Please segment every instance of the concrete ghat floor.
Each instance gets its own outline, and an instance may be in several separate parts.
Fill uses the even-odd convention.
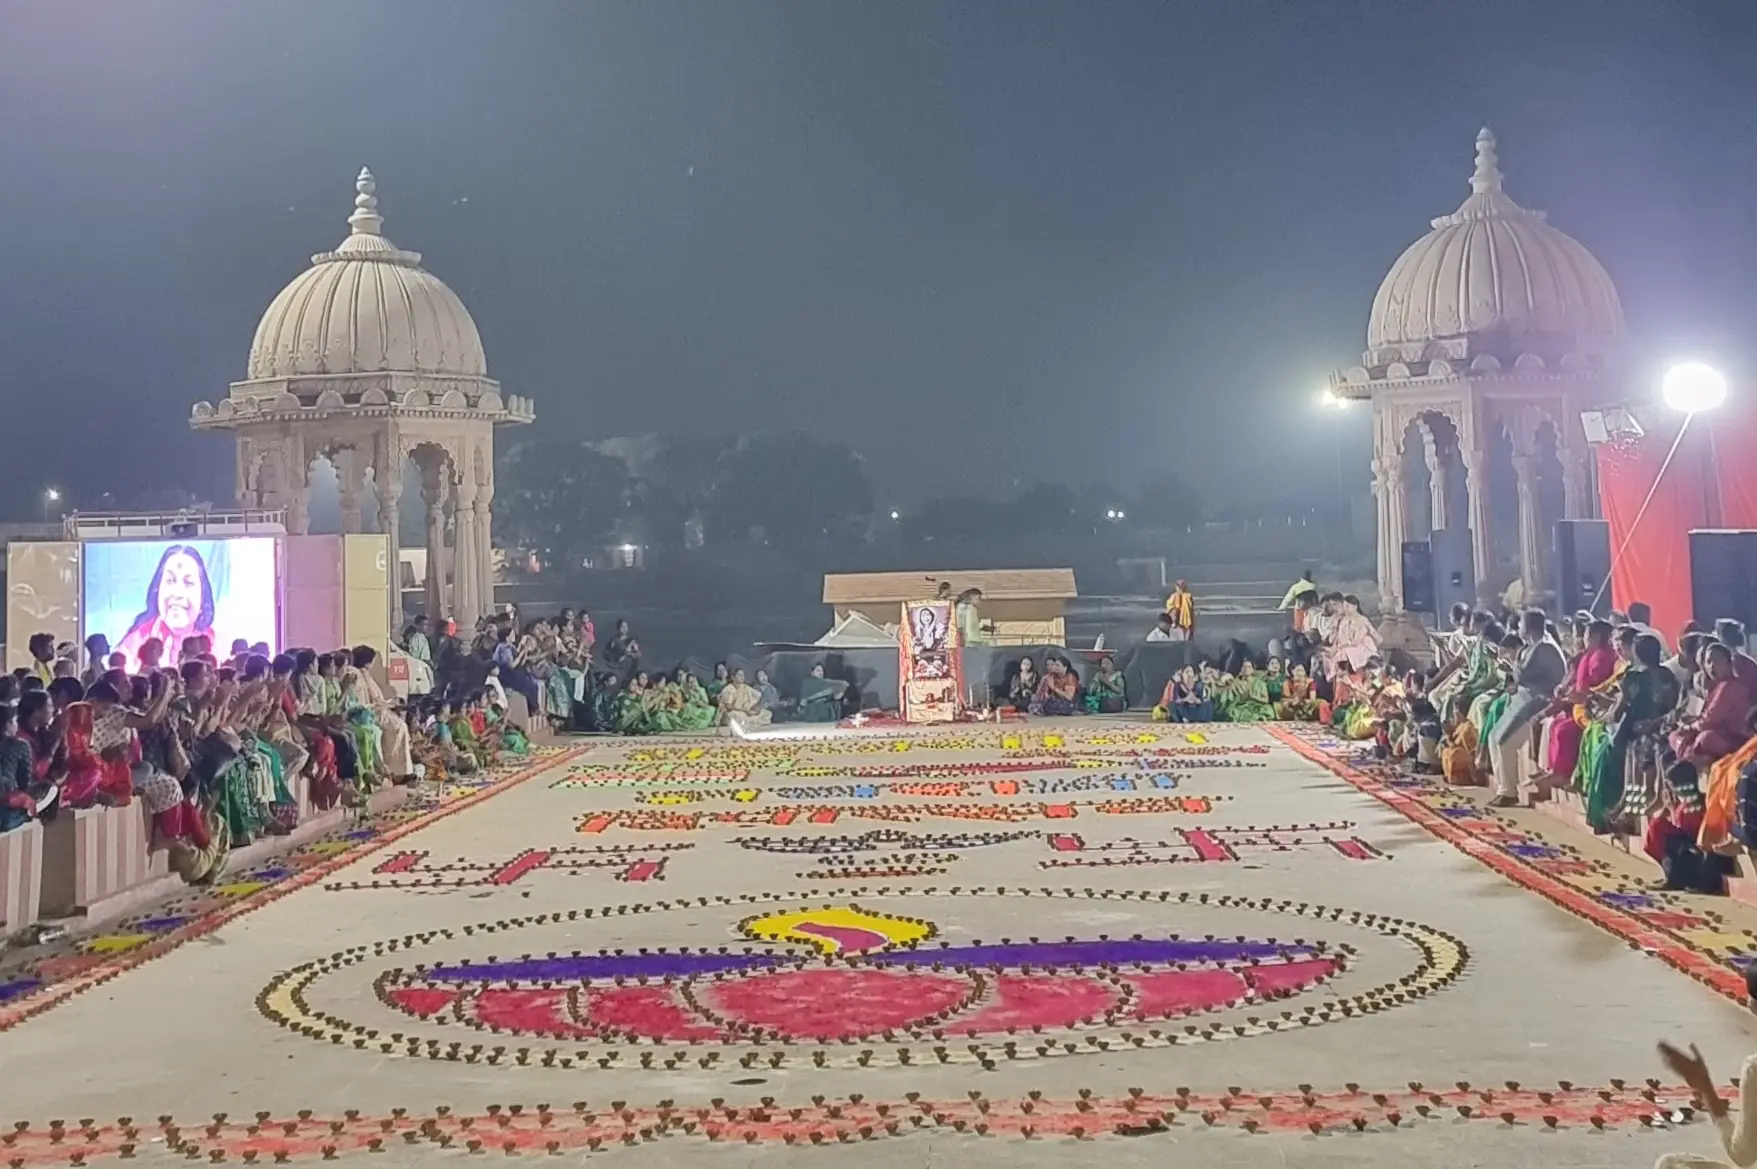
[[[538,776],[0,1034],[4,1113],[41,1129],[53,1118],[136,1118],[140,1159],[176,1160],[153,1118],[172,1114],[200,1160],[239,1160],[247,1138],[231,1131],[201,1143],[212,1114],[313,1114],[294,1156],[319,1156],[324,1119],[433,1118],[439,1106],[479,1116],[492,1104],[609,1114],[613,1105],[754,1108],[825,1115],[812,1096],[905,1104],[906,1094],[971,1110],[973,1091],[1012,1118],[983,1136],[932,1122],[830,1149],[784,1146],[768,1121],[746,1123],[758,1143],[679,1134],[590,1153],[564,1139],[560,1153],[659,1164],[931,1164],[1062,1164],[1099,1156],[1124,1164],[1182,1156],[1202,1165],[1648,1165],[1663,1151],[1714,1151],[1706,1124],[1653,1132],[1625,1119],[1597,1132],[1576,1106],[1552,1132],[1532,1113],[1513,1126],[1457,1117],[1457,1081],[1503,1093],[1506,1080],[1546,1090],[1565,1080],[1589,1088],[1666,1076],[1652,1053],[1656,1038],[1698,1043],[1723,1080],[1757,1044],[1757,1020],[1703,986],[1492,871],[1255,729],[1215,728],[1208,742],[1221,747],[1271,746],[1268,754],[1223,756],[1256,766],[1166,767],[1175,789],[1090,738],[1161,734],[1160,747],[1186,745],[1167,729],[1103,719],[1023,726],[1027,747],[1046,731],[1066,739],[1062,769],[966,777],[979,789],[949,796],[821,794],[806,802],[776,790],[944,780],[778,774],[774,757],[752,764],[748,778],[641,786],[589,777],[559,787],[568,765]],[[1108,1052],[919,1066],[935,1044],[967,1048],[969,1037],[872,1039],[829,1047],[758,1040],[680,1048],[691,1059],[676,1070],[632,1066],[643,1049],[630,1043],[496,1034],[412,1017],[378,998],[373,980],[414,966],[574,951],[743,947],[807,954],[798,944],[756,941],[738,931],[742,918],[848,904],[938,928],[920,950],[1032,938],[1295,938],[1354,948],[1340,974],[1281,1002],[1237,1005],[1193,1018],[1085,1029],[1114,1043]],[[1099,1101],[1227,1094],[1315,1093],[1365,1111],[1374,1092],[1410,1093],[1409,1082],[1450,1095],[1432,1117],[1344,1132],[1244,1132],[1229,1114],[1211,1128],[1190,1110],[1169,1131],[1127,1138],[1095,1120],[1090,1143],[1042,1130],[1024,1140],[1014,1102],[1040,1091],[1040,1114],[1069,1114],[1082,1089]],[[501,887],[334,889],[325,885],[412,879],[373,873],[398,852],[426,851],[428,862],[504,863],[530,849],[637,846],[627,861],[664,859],[663,879],[618,880],[624,866],[575,872],[541,866]],[[1024,832],[1028,837],[973,848],[904,844],[858,855],[950,854],[945,875],[828,880],[820,855],[751,850],[735,841],[848,838],[878,829],[921,834]],[[793,767],[992,766],[1009,757],[991,729],[878,734],[873,752],[825,749],[851,743],[778,740]],[[278,1025],[266,1015],[291,1003],[302,1016],[450,1042],[592,1054],[583,1067],[486,1066],[334,1044]],[[1045,862],[1127,857],[1096,845],[1180,843],[1176,830],[1292,827],[1280,847],[1238,844],[1236,860],[1044,869]],[[833,823],[576,831],[594,812],[766,813],[798,803],[843,808]],[[1208,1042],[1119,1050],[1118,1036],[1277,1017],[1310,1006],[1335,1014],[1329,1023]],[[689,767],[734,767],[723,740],[600,742],[574,764],[614,766],[645,750],[705,749]],[[1073,815],[1000,822],[923,815],[909,821],[854,818],[860,809],[910,817],[937,805],[1015,807],[1071,803]],[[338,1159],[392,1165],[468,1158],[463,1131],[449,1146],[392,1139],[375,1155],[345,1140]],[[358,945],[361,961],[321,973],[293,999],[260,996],[286,972]],[[1378,1012],[1344,1018],[1333,1008],[1410,975],[1425,992]],[[1139,789],[999,795],[992,780],[1090,782],[1120,776]],[[1209,811],[1104,812],[1101,803],[1207,796]],[[462,935],[461,929],[590,908],[594,915]],[[1338,920],[1240,904],[1264,900],[1345,910]],[[373,954],[372,944],[444,928],[455,936]],[[784,1027],[804,1005],[778,995],[760,1021]],[[60,1149],[23,1142],[27,1163],[68,1164]],[[737,1067],[736,1053],[785,1054],[785,1066]],[[701,801],[654,808],[640,798],[701,791]],[[982,749],[933,749],[948,734],[993,741]],[[1052,848],[1051,835],[1078,835],[1086,851]],[[1407,923],[1389,935],[1370,923],[1373,914]],[[484,1156],[505,1156],[487,1121]],[[1441,939],[1425,968],[1416,941]],[[707,1069],[698,1057],[716,1048],[731,1054]],[[909,1047],[917,1066],[896,1066],[896,1048]],[[851,1066],[865,1049],[878,1051],[873,1067]],[[1003,1033],[980,1037],[990,1053],[1010,1037]],[[592,1062],[614,1048],[618,1067]],[[721,993],[697,983],[698,1002]]]

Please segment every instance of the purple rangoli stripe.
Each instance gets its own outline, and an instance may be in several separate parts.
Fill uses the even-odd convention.
[[[1058,966],[1218,964],[1313,956],[1317,951],[1313,946],[1260,941],[1213,941],[1182,939],[1119,939],[959,946],[937,949],[906,949],[862,956],[868,965],[895,967],[910,964],[1004,968]],[[572,956],[432,967],[416,977],[432,982],[584,982],[617,978],[673,978],[774,969],[814,957],[802,951],[749,953],[666,953]]]

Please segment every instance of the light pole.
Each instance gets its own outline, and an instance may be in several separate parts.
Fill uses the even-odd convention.
[[[42,499],[44,519],[46,523],[53,521],[52,507],[63,499],[61,493],[57,488],[51,487],[44,490]]]
[[[1345,414],[1351,404],[1349,399],[1339,396],[1327,385],[1316,394],[1316,404],[1320,410],[1337,415]],[[1343,464],[1343,443],[1341,427],[1332,427],[1335,453],[1336,487],[1339,503],[1345,495]]]
[[[1680,431],[1679,442],[1696,414],[1716,409],[1724,403],[1728,394],[1727,378],[1716,367],[1702,361],[1685,361],[1673,365],[1666,370],[1661,383],[1661,395],[1667,406],[1685,414],[1684,424]],[[1719,527],[1721,522],[1717,466],[1712,431],[1707,436],[1707,447],[1703,455],[1703,486],[1704,520],[1709,528]]]

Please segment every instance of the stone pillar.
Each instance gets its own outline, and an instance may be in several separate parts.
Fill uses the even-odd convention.
[[[1565,518],[1589,518],[1595,515],[1597,510],[1590,495],[1591,488],[1590,461],[1592,457],[1591,451],[1565,446],[1558,449],[1561,462]]]
[[[1519,548],[1521,580],[1527,605],[1535,604],[1543,586],[1544,566],[1543,539],[1538,494],[1538,459],[1534,453],[1515,454],[1513,460],[1516,476],[1519,524]]]
[[[366,462],[361,453],[352,447],[337,450],[332,459],[337,474],[342,528],[342,534],[359,534],[364,530],[362,503],[365,485]]]
[[[1425,436],[1424,447],[1425,462],[1428,470],[1431,513],[1431,531],[1440,531],[1450,527],[1450,482],[1451,452],[1436,442],[1430,430]]]
[[[1402,477],[1401,455],[1382,451],[1373,461],[1374,485],[1378,511],[1379,589],[1382,608],[1386,615],[1401,612],[1403,607],[1401,568],[1402,544],[1407,538],[1407,518]]]
[[[1466,472],[1469,497],[1469,521],[1472,535],[1474,568],[1478,598],[1485,599],[1492,597],[1490,574],[1493,557],[1493,540],[1491,526],[1490,490],[1486,475],[1487,451],[1466,449],[1461,452]]]
[[[391,637],[400,638],[404,623],[402,581],[400,563],[400,499],[403,489],[402,466],[392,445],[376,470],[375,484],[379,502],[379,526],[387,538],[387,569],[391,596],[390,601]]]
[[[454,544],[453,612],[461,627],[473,629],[482,610],[479,599],[478,541],[475,506],[476,489],[472,476],[467,472],[459,477],[454,487],[454,511],[455,521]]]
[[[425,609],[430,621],[436,624],[447,616],[445,581],[445,506],[447,490],[444,461],[423,468],[422,498],[426,508],[426,533],[427,555]]]
[[[493,550],[491,530],[492,526],[491,505],[494,492],[493,482],[479,485],[474,504],[477,547],[477,568],[479,575],[479,599],[483,612],[492,612],[495,608]]]
[[[302,536],[309,534],[309,488],[307,476],[303,474],[296,474],[296,478],[289,490],[286,502],[286,523],[288,534]]]

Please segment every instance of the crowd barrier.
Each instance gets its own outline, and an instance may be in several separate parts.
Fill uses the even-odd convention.
[[[0,835],[0,937],[14,933],[34,923],[40,917],[42,888],[42,857],[44,825],[33,822]]]
[[[63,809],[43,827],[41,913],[48,917],[86,916],[117,897],[170,875],[167,854],[150,850],[150,819],[139,800],[122,807],[97,807],[73,810]]]
[[[183,889],[183,879],[169,870],[167,851],[150,848],[150,818],[138,801],[121,808],[62,809],[49,823],[33,823],[0,835],[0,937],[11,935],[43,919],[70,919],[89,925],[114,918]],[[227,870],[238,870],[342,827],[351,813],[341,806],[320,811],[311,802],[308,780],[302,774],[292,780],[300,820],[287,836],[267,836],[231,851]],[[363,811],[371,815],[389,810],[411,796],[411,787],[390,787],[371,794]]]

